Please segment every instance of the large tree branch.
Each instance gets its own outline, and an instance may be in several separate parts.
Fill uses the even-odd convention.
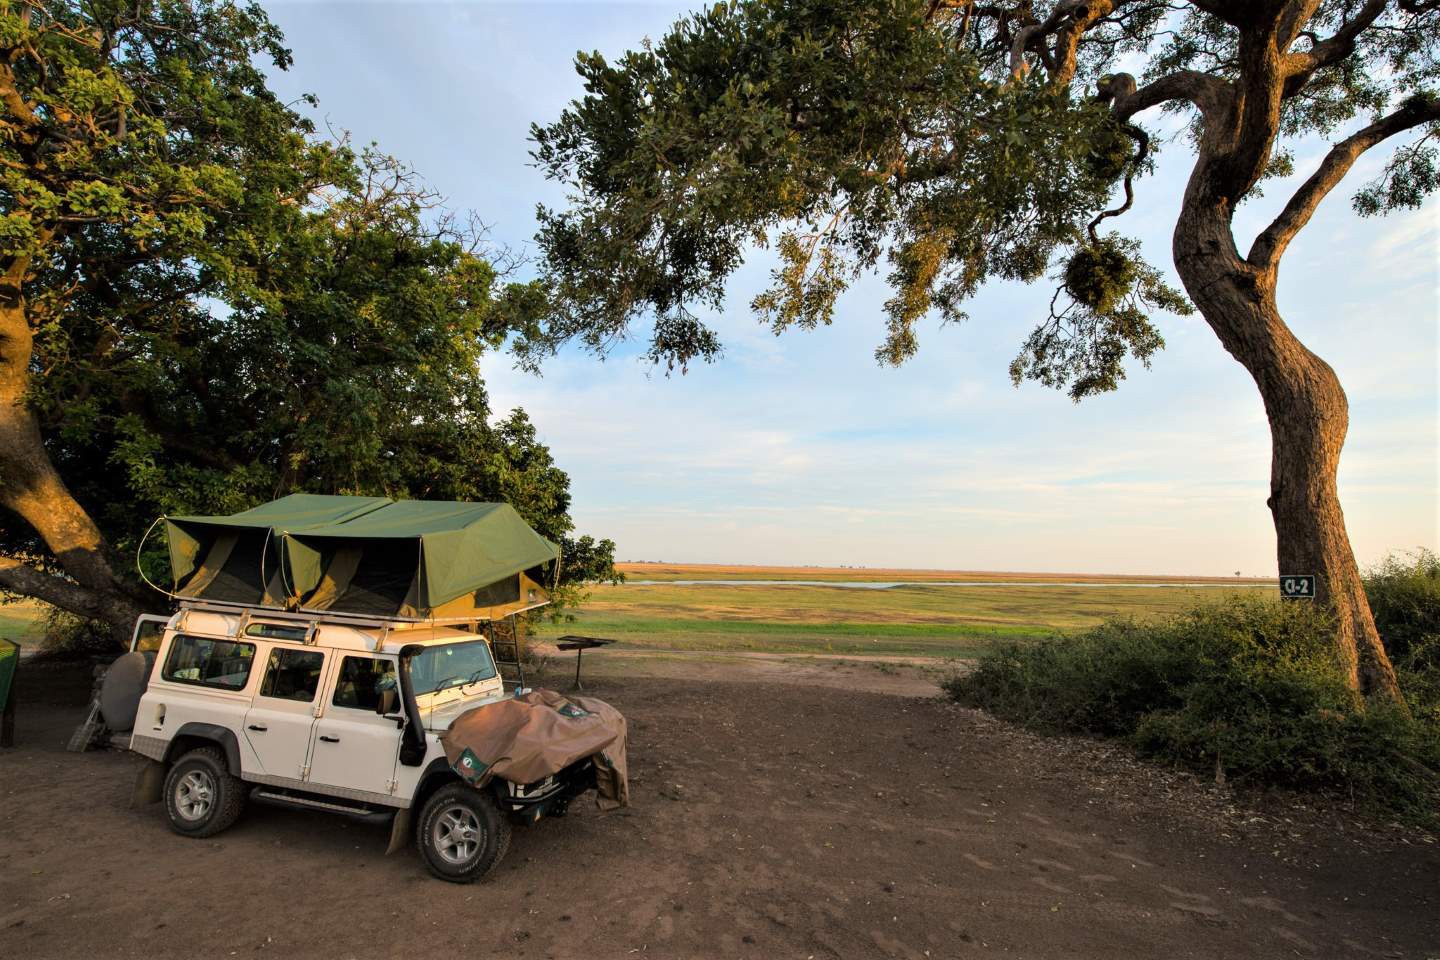
[[[1285,4],[1256,3],[1246,26],[1240,30],[1237,47],[1238,75],[1234,83],[1233,108],[1223,124],[1207,129],[1199,151],[1208,175],[1202,183],[1210,201],[1231,212],[1261,178],[1279,132],[1284,78],[1281,49],[1276,45]],[[1204,164],[1207,155],[1212,158],[1210,163]]]
[[[1440,120],[1440,98],[1416,96],[1406,101],[1400,108],[1334,145],[1315,172],[1299,188],[1276,218],[1256,239],[1247,258],[1250,263],[1258,268],[1270,268],[1276,264],[1293,237],[1307,223],[1322,200],[1341,180],[1365,151],[1388,138],[1428,122]]]
[[[1284,93],[1287,98],[1300,92],[1316,71],[1352,56],[1359,36],[1383,14],[1388,4],[1388,0],[1368,0],[1358,13],[1339,28],[1333,36],[1313,44],[1308,50],[1286,54],[1284,61],[1285,80]],[[1282,19],[1279,41],[1282,51],[1294,42],[1300,28],[1313,12],[1314,3],[1302,3],[1308,10],[1296,12],[1297,22],[1292,24]]]
[[[1191,5],[1235,27],[1249,27],[1277,15],[1284,4],[1275,0],[1216,0],[1189,0]]]
[[[1054,22],[1050,29],[1055,34],[1051,61],[1048,65],[1052,85],[1061,88],[1068,86],[1074,76],[1077,66],[1079,44],[1086,31],[1090,29],[1099,21],[1127,4],[1130,0],[1081,0],[1074,2],[1059,4],[1049,20]]]
[[[1289,46],[1294,43],[1304,25],[1309,21],[1319,7],[1321,0],[1288,0],[1281,13],[1277,33],[1277,44],[1280,50],[1288,50]],[[1382,6],[1385,0],[1381,0]]]
[[[1222,115],[1231,95],[1229,84],[1220,78],[1195,70],[1180,70],[1157,79],[1133,92],[1115,97],[1112,108],[1118,120],[1127,121],[1140,112],[1171,101],[1182,100],[1193,104],[1207,120]]]
[[[6,556],[0,556],[0,587],[9,592],[37,599],[81,616],[97,619],[104,619],[107,604],[100,594],[66,578],[45,572],[21,560]]]

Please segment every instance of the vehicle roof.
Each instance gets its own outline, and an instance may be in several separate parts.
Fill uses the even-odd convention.
[[[315,647],[366,652],[398,652],[402,646],[414,644],[429,646],[479,639],[488,634],[481,623],[468,630],[469,624],[439,624],[399,621],[340,621],[318,616],[302,616],[280,613],[262,608],[230,610],[200,607],[185,607],[170,618],[169,628],[175,632],[215,637],[231,637],[255,641],[287,643],[303,642]],[[256,629],[265,626],[305,630],[304,638],[267,635]]]

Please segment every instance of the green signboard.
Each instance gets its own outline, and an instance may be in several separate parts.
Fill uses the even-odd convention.
[[[13,694],[14,679],[19,662],[19,644],[11,640],[0,638],[0,747],[8,747],[13,745],[15,704]]]
[[[1314,599],[1316,594],[1316,577],[1312,575],[1282,575],[1280,579],[1281,597],[1287,599]]]

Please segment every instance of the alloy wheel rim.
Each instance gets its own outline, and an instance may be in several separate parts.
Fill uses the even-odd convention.
[[[432,845],[443,860],[454,865],[466,864],[478,854],[484,838],[484,831],[477,816],[466,806],[455,804],[443,810],[435,821],[431,833]]]
[[[207,772],[202,770],[192,770],[181,778],[176,788],[175,797],[175,804],[180,816],[187,820],[195,821],[203,819],[208,813],[213,803],[215,790],[215,779]]]

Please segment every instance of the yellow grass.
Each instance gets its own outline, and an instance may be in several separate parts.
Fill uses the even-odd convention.
[[[1154,618],[1174,613],[1204,598],[1218,598],[1233,591],[1275,590],[1274,584],[1225,581],[1199,588],[1159,585],[1177,581],[1150,577],[1148,586],[1127,586],[1102,580],[1034,579],[1003,586],[943,586],[932,580],[962,579],[949,572],[918,584],[883,588],[841,587],[834,568],[728,567],[689,565],[629,565],[630,584],[596,587],[572,623],[542,625],[537,632],[542,640],[569,633],[614,638],[629,647],[652,649],[889,655],[919,657],[971,657],[998,639],[1036,639],[1088,627],[1115,616]],[[765,572],[753,578],[777,581],[822,580],[814,572],[830,572],[832,585],[778,582],[752,584],[635,582],[662,578],[636,574],[635,566],[649,572],[659,566],[671,572],[671,580],[739,580],[737,573]],[[864,571],[885,574],[877,580],[914,579],[909,571]],[[969,583],[994,582],[972,573]],[[1073,582],[1095,584],[1091,586],[1067,586]]]

